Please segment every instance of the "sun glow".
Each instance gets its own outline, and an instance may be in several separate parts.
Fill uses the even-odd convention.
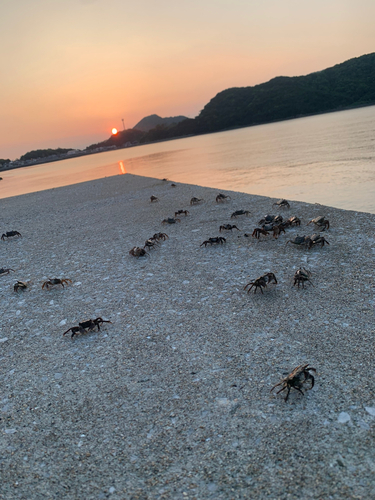
[[[119,132],[118,131],[116,128],[112,128],[112,134],[115,135]]]

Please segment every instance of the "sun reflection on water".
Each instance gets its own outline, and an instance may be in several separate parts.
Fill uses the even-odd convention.
[[[119,161],[119,167],[120,175],[125,174],[127,173],[124,165],[123,161]]]

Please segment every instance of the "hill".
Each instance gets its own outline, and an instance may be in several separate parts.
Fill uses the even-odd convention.
[[[145,133],[139,130],[131,129],[127,129],[123,131],[119,131],[116,135],[112,135],[106,140],[99,143],[90,145],[86,149],[86,151],[92,151],[97,150],[103,148],[109,148],[113,147],[120,148],[129,145],[138,143],[144,136]]]
[[[163,118],[155,114],[145,117],[136,124],[133,128],[140,131],[147,132],[152,129],[159,125],[168,126],[176,124],[186,119],[186,117],[182,116],[171,117]]]
[[[207,131],[214,131],[229,128],[246,126],[338,110],[347,108],[375,104],[375,53],[355,58],[322,71],[299,77],[276,77],[268,82],[253,87],[235,88],[225,90],[216,95],[203,109],[197,119],[197,125]]]
[[[327,69],[304,76],[292,77],[279,76],[265,83],[251,87],[231,88],[218,93],[203,109],[195,119],[187,119],[166,130],[154,129],[144,135],[142,142],[195,134],[199,134],[278,121],[310,115],[375,104],[375,53],[352,59]]]
[[[88,151],[100,147],[122,146],[127,142],[135,142],[146,143],[180,137],[267,123],[311,115],[375,104],[375,53],[355,58],[327,69],[304,76],[291,77],[279,76],[267,82],[252,87],[232,88],[220,92],[207,104],[196,118],[191,119],[180,117],[163,119],[155,115],[144,118],[134,128],[121,132],[105,141],[88,147]],[[150,126],[156,118],[163,120],[183,119],[176,124],[158,123],[152,128],[146,131],[139,130],[138,126]]]

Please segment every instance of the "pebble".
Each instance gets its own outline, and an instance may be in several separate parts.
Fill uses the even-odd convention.
[[[365,407],[365,409],[370,415],[375,417],[375,407]]]
[[[350,421],[351,419],[350,415],[349,414],[345,412],[341,412],[338,417],[338,422],[344,424]]]

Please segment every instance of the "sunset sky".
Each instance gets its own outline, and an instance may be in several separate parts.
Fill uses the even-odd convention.
[[[191,0],[187,2],[174,0],[1,0],[0,15],[0,57],[1,79],[0,108],[0,158],[15,158],[33,149],[64,147],[83,147],[110,137],[113,126],[122,129],[122,117],[127,128],[131,128],[143,117],[155,113],[163,117],[179,115],[195,117],[209,100],[226,88],[256,85],[279,75],[294,76],[308,74],[375,51],[375,0]]]

